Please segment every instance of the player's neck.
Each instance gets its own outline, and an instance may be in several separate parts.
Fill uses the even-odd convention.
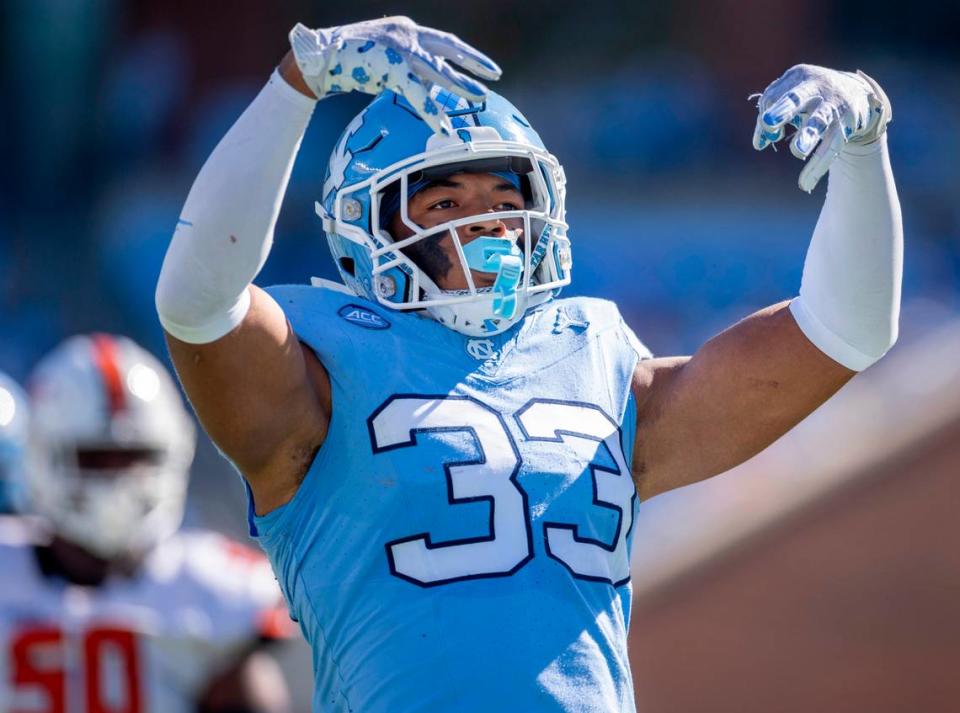
[[[50,543],[35,548],[35,553],[40,569],[45,576],[61,578],[73,584],[83,586],[101,586],[110,575],[130,576],[136,569],[138,563],[129,558],[108,560],[91,553],[80,546],[56,536]]]

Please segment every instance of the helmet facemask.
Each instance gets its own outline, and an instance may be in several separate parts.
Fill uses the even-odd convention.
[[[570,249],[564,219],[564,174],[557,160],[545,151],[522,143],[481,139],[470,142],[433,136],[427,143],[427,151],[375,173],[369,180],[340,188],[333,202],[333,216],[324,215],[327,231],[366,247],[372,267],[366,295],[395,310],[425,310],[446,326],[473,337],[501,333],[520,320],[528,309],[549,299],[570,280]],[[407,198],[418,182],[460,173],[507,173],[516,175],[524,197],[523,208],[457,218],[425,229],[409,217]],[[455,250],[452,267],[462,278],[463,289],[444,289],[438,284],[437,275],[423,259],[423,252],[433,243],[449,238]],[[462,240],[457,228],[493,220],[518,226],[505,237],[483,236]],[[398,218],[410,234],[398,241],[384,223],[383,201],[395,201],[399,195],[406,198],[399,200]],[[488,287],[476,285],[475,275],[485,275],[493,284]],[[348,215],[363,215],[364,221],[342,220]]]
[[[45,492],[34,493],[38,510],[55,516],[54,530],[66,539],[105,559],[143,552],[174,531],[182,519],[187,482],[186,463],[180,462],[180,454],[164,446],[106,444],[75,444],[48,445],[43,456],[47,476]]]

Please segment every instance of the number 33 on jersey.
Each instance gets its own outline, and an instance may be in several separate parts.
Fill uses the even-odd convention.
[[[612,305],[596,300],[565,300],[539,310],[517,328],[493,338],[472,339],[411,313],[382,314],[371,304],[345,304],[328,288],[274,288],[274,294],[291,318],[301,339],[314,348],[332,376],[335,414],[328,439],[317,460],[339,462],[318,476],[325,481],[351,482],[358,500],[401,503],[400,510],[373,527],[388,536],[382,543],[391,575],[423,587],[515,574],[535,558],[547,558],[577,579],[620,586],[629,579],[628,537],[632,529],[635,492],[625,447],[632,445],[633,423],[619,424],[628,408],[631,367],[647,353],[623,324]],[[413,529],[388,535],[407,521]],[[360,454],[361,442],[368,441],[371,449]],[[318,309],[295,309],[303,301]],[[423,385],[423,391],[410,392],[410,385]]]
[[[386,543],[392,573],[425,587],[470,578],[513,574],[533,557],[531,514],[527,495],[517,480],[522,465],[519,450],[502,416],[478,400],[462,396],[403,396],[392,396],[368,421],[374,453],[417,445],[437,434],[465,434],[477,450],[476,459],[442,464],[449,505],[482,502],[489,508],[489,526],[484,534],[446,542],[434,542],[429,532]],[[607,455],[586,456],[593,479],[593,505],[611,510],[617,520],[609,543],[581,532],[576,522],[543,522],[545,552],[568,568],[573,576],[620,585],[630,577],[626,538],[631,530],[635,491],[620,441],[620,430],[614,420],[595,405],[533,399],[513,416],[526,442],[542,444],[565,444],[577,439],[588,442],[581,449],[586,455],[600,444]],[[570,460],[576,466],[582,459],[576,456]],[[445,484],[437,478],[437,488]]]

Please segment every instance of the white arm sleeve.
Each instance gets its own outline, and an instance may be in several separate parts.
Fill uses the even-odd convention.
[[[884,135],[869,145],[846,145],[831,166],[827,195],[806,257],[799,296],[792,301],[790,309],[798,325],[811,342],[834,360],[853,370],[862,370],[883,356],[897,340],[903,253],[902,217]]]
[[[161,324],[168,333],[187,343],[207,343],[219,339],[241,323],[250,306],[248,287],[263,265],[271,248],[275,225],[297,152],[316,102],[293,89],[276,71],[273,76],[216,147],[198,175],[187,198],[163,264],[156,292],[156,305]]]

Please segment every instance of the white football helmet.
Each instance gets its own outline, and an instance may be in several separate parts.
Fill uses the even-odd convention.
[[[24,482],[23,464],[28,436],[28,405],[26,396],[15,382],[0,371],[0,513],[12,512],[21,508]]]
[[[54,532],[95,554],[108,559],[130,553],[142,553],[176,530],[183,517],[189,468],[195,448],[195,429],[171,376],[156,358],[125,337],[97,334],[69,338],[38,364],[29,383],[32,411],[28,499],[31,509],[47,521]]]

